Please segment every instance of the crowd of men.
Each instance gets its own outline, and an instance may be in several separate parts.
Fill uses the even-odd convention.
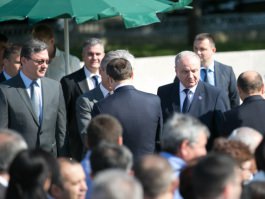
[[[256,181],[265,181],[265,157],[262,151],[264,144],[263,137],[265,130],[265,110],[264,85],[261,75],[254,71],[245,71],[236,79],[232,67],[213,60],[216,49],[213,36],[208,33],[197,34],[194,41],[194,51],[182,51],[175,56],[175,78],[170,84],[159,86],[157,95],[140,91],[133,86],[134,68],[134,57],[129,51],[121,49],[105,52],[103,41],[97,38],[91,38],[85,41],[82,48],[82,57],[84,64],[81,68],[79,59],[70,55],[70,69],[65,70],[65,53],[56,47],[54,34],[51,28],[43,23],[33,28],[32,38],[21,45],[9,43],[4,39],[5,45],[2,55],[0,81],[0,198],[35,198],[74,199],[78,198],[107,199],[190,199],[227,199],[254,198],[254,194],[262,194]]]

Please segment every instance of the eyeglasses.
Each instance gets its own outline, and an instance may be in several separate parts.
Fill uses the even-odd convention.
[[[48,65],[50,62],[50,60],[36,60],[31,58],[27,58],[31,60],[39,65],[41,65],[45,63]]]

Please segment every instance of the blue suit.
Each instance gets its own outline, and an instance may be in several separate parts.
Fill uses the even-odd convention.
[[[188,114],[197,118],[208,127],[211,133],[210,139],[208,142],[208,149],[211,148],[212,143],[214,138],[218,137],[221,133],[222,128],[221,125],[222,113],[230,108],[227,96],[221,90],[206,83],[199,81],[195,92],[189,109],[186,114]],[[158,95],[161,100],[161,104],[163,115],[163,120],[165,121],[175,112],[181,112],[179,90],[179,81],[177,78],[174,83],[162,86],[158,88]]]
[[[123,143],[130,149],[134,156],[135,160],[141,156],[147,154],[154,153],[156,143],[159,139],[162,126],[162,115],[159,97],[155,95],[136,90],[133,86],[122,86],[115,90],[113,94],[108,97],[101,100],[96,104],[94,106],[94,114],[98,114],[103,113],[109,114],[117,118],[121,124],[123,128]]]

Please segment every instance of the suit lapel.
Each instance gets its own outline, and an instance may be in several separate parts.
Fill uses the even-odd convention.
[[[14,77],[14,81],[17,81],[17,85],[19,86],[16,87],[18,92],[20,95],[23,101],[27,107],[30,111],[33,117],[34,120],[38,125],[39,123],[38,119],[32,107],[29,96],[25,87],[24,83],[21,78],[20,75],[16,75],[18,76]]]
[[[188,112],[193,113],[194,111],[195,113],[199,106],[201,105],[198,104],[200,104],[202,100],[204,100],[205,95],[204,92],[203,84],[200,80],[198,84],[198,85],[195,91],[192,102],[191,101],[191,105]]]
[[[214,74],[215,82],[215,86],[220,88],[222,84],[223,78],[223,74],[221,70],[220,65],[219,63],[215,61],[214,64]]]
[[[84,69],[83,67],[78,74],[79,77],[76,79],[81,80],[77,82],[78,85],[82,93],[84,93],[88,91],[89,91],[89,89],[85,74]]]
[[[179,85],[179,80],[176,80],[173,84],[172,89],[170,93],[170,100],[172,103],[172,107],[175,112],[180,112],[180,100]]]

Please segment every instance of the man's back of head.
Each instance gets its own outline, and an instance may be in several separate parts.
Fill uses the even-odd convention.
[[[190,116],[175,113],[172,118],[167,121],[164,127],[162,136],[161,141],[162,150],[172,154],[178,156],[187,162],[191,161],[195,158],[202,156],[206,154],[206,148],[207,138],[210,134],[206,126],[202,124],[199,120]],[[189,149],[189,153],[185,152]]]
[[[263,95],[264,93],[264,87],[263,80],[261,76],[258,72],[254,71],[247,71],[240,74],[237,80],[237,83],[239,94],[242,100],[243,100],[247,97],[254,95]]]
[[[170,165],[167,160],[159,156],[155,155],[146,155],[148,156],[143,156],[140,160],[136,162],[133,168],[134,172],[135,177],[136,176],[143,186],[144,191],[144,195],[146,199],[154,199],[158,198],[163,199],[171,199],[173,198],[173,194],[175,190],[177,182],[172,169]]]
[[[0,129],[0,174],[2,173],[6,173],[8,170],[9,165],[10,165],[17,153],[25,149],[27,149],[27,145],[25,141],[21,135],[16,132],[12,130],[4,129]]]
[[[93,189],[91,199],[143,199],[143,192],[141,184],[132,176],[128,175],[129,174],[125,172],[120,170],[115,170],[111,169],[102,172],[97,175],[94,180],[93,185]]]
[[[217,199],[221,198],[226,199],[239,199],[241,192],[241,182],[240,169],[236,161],[231,157],[227,155],[223,154],[215,153],[211,153],[206,156],[200,160],[195,166],[193,170],[193,186],[195,195],[197,199]]]
[[[111,143],[103,142],[101,142],[100,145],[93,149],[90,158],[92,172],[93,176],[94,176],[98,173],[104,170],[113,168],[114,169],[121,169],[130,172],[132,167],[133,162],[133,158],[132,154],[126,146],[123,146]]]
[[[92,119],[87,129],[87,143],[89,148],[92,149],[97,146],[98,146],[100,142],[104,141],[112,143],[121,144],[122,144],[122,127],[119,121],[114,117],[110,115],[104,114],[100,114]]]
[[[228,138],[230,140],[237,140],[241,142],[242,142],[248,146],[253,154],[258,146],[262,140],[263,137],[261,133],[254,129],[249,127],[240,127],[236,129],[235,129]]]

